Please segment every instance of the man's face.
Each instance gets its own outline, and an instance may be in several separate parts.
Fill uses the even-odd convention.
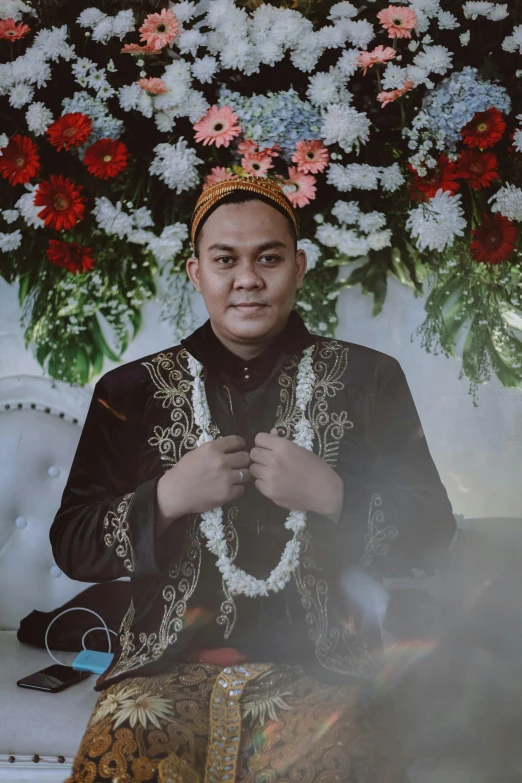
[[[197,291],[202,294],[214,330],[224,343],[234,343],[238,345],[262,344],[271,340],[284,328],[294,302],[296,291],[301,287],[306,268],[306,256],[303,250],[294,251],[293,237],[287,219],[276,209],[262,201],[255,200],[240,204],[224,204],[218,207],[204,223],[199,236],[199,260],[191,257],[187,264],[188,273]]]

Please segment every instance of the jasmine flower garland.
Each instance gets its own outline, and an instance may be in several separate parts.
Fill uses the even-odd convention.
[[[306,526],[306,511],[290,511],[284,526],[294,533],[293,538],[286,544],[280,561],[265,581],[248,574],[233,563],[228,554],[228,548],[223,525],[223,507],[218,507],[201,514],[200,528],[207,541],[207,548],[218,558],[217,566],[232,595],[242,594],[249,597],[254,597],[282,590],[290,580],[299,563],[300,543],[297,536]],[[296,391],[296,407],[300,414],[295,430],[293,442],[312,452],[314,433],[313,429],[306,416],[306,411],[311,401],[316,380],[312,357],[314,345],[304,349],[298,368]],[[192,386],[192,404],[195,422],[200,430],[197,447],[213,440],[210,431],[211,417],[202,376],[202,364],[189,354],[188,361],[189,370],[193,377]]]

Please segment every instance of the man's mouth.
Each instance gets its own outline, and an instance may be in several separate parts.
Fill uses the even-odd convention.
[[[242,302],[244,303],[239,303],[232,306],[238,309],[247,311],[248,310],[252,310],[260,309],[266,307],[265,303],[249,302]]]

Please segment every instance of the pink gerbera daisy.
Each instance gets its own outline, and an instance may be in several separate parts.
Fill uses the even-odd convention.
[[[288,173],[288,179],[283,188],[293,207],[302,207],[307,205],[315,198],[316,192],[315,184],[317,180],[313,176],[299,172],[297,167],[290,167]]]
[[[167,92],[167,87],[165,83],[162,79],[154,77],[155,78],[143,78],[137,81],[137,83],[141,88],[145,90],[150,94],[154,95],[158,95],[163,94]]]
[[[7,18],[9,19],[0,20],[0,39],[13,41],[21,39],[30,31],[30,27],[26,24],[22,22],[16,23],[13,18]]]
[[[215,144],[217,148],[221,146],[228,147],[233,138],[241,133],[241,127],[237,124],[239,117],[227,106],[219,107],[213,104],[208,110],[201,120],[194,124],[193,128],[196,132],[195,139],[198,142],[202,142],[204,145]]]
[[[218,167],[214,167],[211,171],[206,177],[203,184],[202,189],[205,190],[209,187],[219,182],[236,179],[238,178],[237,175],[230,172],[224,167]]]
[[[381,108],[385,106],[389,103],[394,101],[412,89],[414,85],[414,82],[410,80],[406,80],[401,88],[389,91],[385,91],[378,93],[377,98],[381,104]]]
[[[250,152],[243,157],[241,163],[243,170],[247,173],[256,176],[265,176],[268,170],[273,167],[271,156],[266,154],[263,152]]]
[[[314,174],[322,172],[327,167],[329,160],[329,155],[328,151],[321,141],[317,140],[301,141],[296,143],[296,150],[292,157],[292,161],[297,163],[297,170],[302,173],[307,174]]]
[[[396,52],[390,47],[384,47],[380,45],[370,52],[368,51],[364,51],[360,53],[357,59],[358,64],[363,70],[363,75],[365,75],[368,68],[376,64],[381,64],[396,57]]]
[[[259,145],[251,140],[243,140],[238,143],[238,150],[241,155],[245,155],[250,153],[254,153],[259,151]]]
[[[151,48],[157,50],[162,49],[165,45],[170,45],[179,33],[181,29],[177,17],[171,9],[162,8],[161,13],[149,14],[142,25],[139,29],[140,34],[140,40],[145,42]]]
[[[127,44],[119,51],[122,53],[135,54],[133,55],[145,56],[156,55],[160,53],[160,50],[157,50],[145,45],[146,46],[141,46],[140,44],[132,43],[131,44]]]
[[[411,38],[411,30],[417,27],[417,20],[416,13],[410,8],[390,5],[389,7],[380,11],[377,16],[382,25],[388,32],[389,37],[394,38]]]

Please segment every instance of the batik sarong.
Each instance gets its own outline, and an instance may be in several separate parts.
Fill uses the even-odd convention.
[[[111,686],[102,692],[90,720],[74,763],[72,776],[65,783],[129,783],[136,781],[155,783],[350,783],[403,783],[405,779],[398,744],[392,729],[392,706],[388,699],[371,697],[357,684],[325,684],[308,675],[298,666],[247,663],[224,668],[211,664],[182,663],[172,673],[127,679]]]

